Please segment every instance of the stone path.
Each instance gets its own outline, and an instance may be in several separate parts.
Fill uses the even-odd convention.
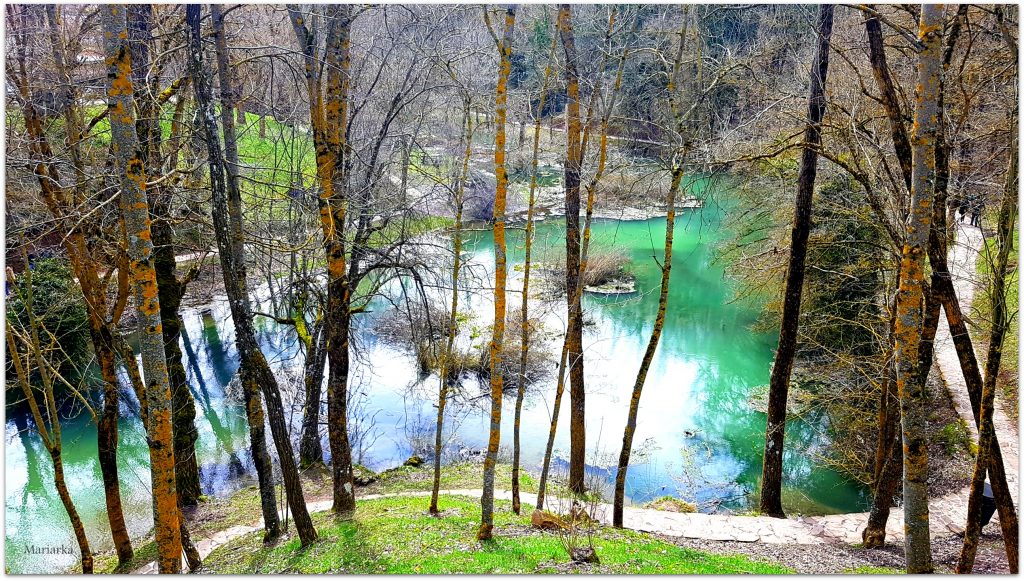
[[[949,253],[949,266],[960,305],[967,316],[970,316],[970,307],[974,299],[977,274],[976,265],[980,250],[984,243],[982,232],[979,228],[957,223],[957,239]],[[957,412],[966,424],[974,440],[979,439],[964,378],[948,326],[943,315],[935,337],[935,358]],[[1009,420],[1001,405],[995,405],[993,419],[997,437],[1001,446],[1008,482],[1015,501],[1017,500],[1019,461],[1019,437],[1016,425]],[[996,398],[1002,399],[1002,394],[997,391]],[[979,357],[979,365],[983,363]]]
[[[624,511],[624,526],[629,529],[679,537],[726,541],[797,544],[861,543],[861,533],[867,521],[868,513],[856,513],[787,519],[753,516],[687,514],[628,507]],[[973,299],[976,260],[984,239],[979,228],[957,224],[959,234],[949,256],[950,268],[956,292],[966,313]],[[939,326],[935,341],[935,358],[957,412],[970,428],[973,438],[977,438],[966,385],[944,317]],[[942,537],[961,532],[967,517],[966,511],[969,488],[929,501],[932,537]],[[1017,502],[1019,438],[1016,429],[998,405],[995,411],[996,430],[1001,445],[1012,496]],[[261,525],[235,526],[195,542],[203,560],[215,549],[240,536],[261,530]],[[901,543],[903,539],[903,510],[894,507],[886,528],[889,542]],[[595,515],[602,523],[611,524],[612,505],[599,504]],[[441,490],[442,495],[481,497],[481,489]],[[427,497],[430,491],[360,496],[364,500],[393,496]],[[320,501],[307,504],[311,513],[330,510],[331,501]],[[156,573],[155,561],[133,572],[137,574]],[[521,494],[524,506],[532,506],[536,501],[535,494]],[[511,491],[494,491],[497,499],[511,500]],[[553,498],[547,505],[555,509],[568,508],[558,506],[561,499]]]

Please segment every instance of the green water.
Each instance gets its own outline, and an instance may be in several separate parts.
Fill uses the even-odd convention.
[[[661,343],[649,373],[640,408],[635,447],[644,451],[629,472],[627,494],[637,503],[670,493],[699,503],[704,511],[750,507],[760,473],[765,417],[747,404],[752,388],[767,383],[776,336],[751,332],[758,306],[732,302],[733,292],[722,265],[714,262],[713,245],[722,234],[718,209],[685,210],[678,218],[669,308]],[[584,337],[586,363],[588,471],[599,482],[612,482],[631,389],[656,311],[665,219],[638,221],[595,220],[592,252],[614,249],[628,254],[639,293],[622,297],[584,297],[587,325]],[[204,494],[221,496],[253,481],[243,408],[225,390],[238,365],[225,298],[215,296],[206,314],[196,309],[183,312],[188,377],[197,403],[198,449]],[[379,300],[372,315],[356,324],[360,352],[351,380],[366,412],[374,414],[373,434],[362,452],[362,462],[376,470],[399,464],[415,449],[433,420],[437,378],[420,379],[411,355],[377,337],[370,320],[387,307]],[[8,412],[6,436],[6,568],[13,572],[56,572],[73,564],[75,556],[31,555],[29,547],[76,547],[66,515],[54,490],[50,461],[26,417]],[[788,423],[784,497],[788,511],[823,514],[864,510],[866,492],[813,460],[829,445],[819,418],[811,417]],[[94,550],[110,549],[93,423],[84,413],[64,422],[64,456],[69,488],[83,518]],[[144,536],[152,526],[147,453],[130,390],[125,390],[119,456],[123,502],[133,536]],[[535,469],[543,453],[554,389],[554,372],[533,387],[522,420],[524,464]],[[261,320],[260,344],[287,389],[283,369],[301,365],[292,333]],[[486,445],[487,414],[481,409],[453,411],[451,448],[479,449]],[[538,225],[535,261],[548,262],[564,257],[564,222],[551,219]],[[467,236],[468,273],[487,281],[493,269],[492,240],[486,231]],[[551,339],[535,347],[557,353],[565,314],[564,299],[530,301],[532,311],[541,314]],[[510,305],[518,305],[522,259],[522,230],[509,232]],[[461,304],[478,328],[485,327],[493,313],[488,291],[467,292]],[[502,447],[510,446],[513,396],[506,398]],[[561,421],[555,451],[568,451],[568,421]],[[291,406],[296,434],[302,406],[286,389],[285,404]],[[466,391],[485,388],[468,379]],[[397,296],[400,283],[394,281],[387,290]],[[565,466],[561,457],[554,462],[556,473]]]

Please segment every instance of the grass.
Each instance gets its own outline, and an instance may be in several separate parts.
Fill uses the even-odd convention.
[[[973,453],[972,448],[973,444],[968,426],[962,418],[957,418],[956,420],[945,425],[936,436],[937,440],[944,445],[946,451],[950,456],[954,456],[962,449]]]
[[[396,497],[361,502],[354,521],[336,521],[327,512],[313,515],[321,540],[302,550],[297,539],[287,539],[273,546],[264,546],[260,532],[240,537],[215,550],[205,561],[206,571],[217,574],[246,574],[261,573],[284,574],[346,573],[437,574],[467,573],[486,574],[587,572],[607,574],[693,574],[706,573],[729,574],[749,573],[768,574],[791,573],[789,568],[736,555],[714,555],[675,546],[642,533],[602,528],[594,540],[601,566],[579,568],[571,566],[558,536],[529,529],[529,517],[512,515],[507,502],[496,501],[494,540],[482,543],[475,540],[480,504],[476,499],[444,496],[440,503],[444,513],[440,519],[426,514],[426,499],[421,497]]]
[[[94,555],[94,573],[101,574],[127,574],[157,559],[158,553],[156,542],[151,539],[143,544],[135,546],[134,557],[123,567],[118,567],[117,555],[113,551]],[[73,569],[66,572],[73,574],[81,574],[81,564],[77,563]]]
[[[428,463],[418,467],[403,466],[378,474],[378,481],[361,491],[362,494],[382,494],[402,492],[428,491],[432,489],[433,467]],[[467,462],[442,466],[440,485],[441,490],[466,489],[477,489],[481,487],[482,464]],[[511,488],[511,465],[504,463],[498,463],[495,468],[496,473],[495,478],[497,483],[502,483],[499,488]],[[534,477],[522,470],[520,476],[521,492],[536,493],[538,484]],[[563,492],[555,486],[552,490],[552,494]]]

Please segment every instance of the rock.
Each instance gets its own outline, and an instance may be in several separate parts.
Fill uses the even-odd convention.
[[[578,563],[599,564],[600,562],[595,550],[593,547],[578,547],[580,548],[575,548],[570,551],[570,557],[574,563]]]
[[[668,496],[665,496],[648,503],[643,507],[650,509],[670,512],[685,513],[697,513],[697,508],[696,504]]]
[[[353,467],[353,481],[356,486],[368,486],[378,481],[378,475],[364,466],[356,463]]]
[[[543,530],[550,530],[559,531],[569,529],[568,524],[559,516],[549,512],[537,509],[533,512],[531,518],[531,527]]]
[[[615,279],[601,285],[591,286],[586,286],[584,290],[589,293],[608,296],[632,294],[636,292],[636,284],[634,280],[625,280]]]
[[[415,467],[419,467],[424,463],[423,459],[419,456],[413,455],[404,462],[403,466]]]

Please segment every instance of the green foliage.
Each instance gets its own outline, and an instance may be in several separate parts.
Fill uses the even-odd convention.
[[[31,268],[33,311],[43,327],[40,331],[44,346],[53,342],[63,350],[59,357],[58,369],[67,379],[77,378],[76,370],[88,359],[89,351],[88,316],[79,288],[66,261],[58,258],[33,260]],[[26,289],[13,285],[12,292],[7,302],[7,316],[15,320],[20,328],[27,329],[29,325],[29,316],[26,306]],[[17,276],[18,285],[24,285],[29,277],[24,274]]]
[[[807,267],[800,323],[802,339],[810,349],[831,352],[839,351],[857,356],[868,356],[880,352],[879,337],[884,337],[885,315],[878,306],[878,299],[884,290],[882,272],[883,257],[880,253],[885,234],[874,218],[861,187],[844,175],[822,184],[817,193],[807,257]]]
[[[261,543],[261,533],[247,535],[218,548],[205,561],[206,569],[215,574],[264,573],[448,574],[455,573],[498,574],[523,573],[554,573],[566,571],[568,558],[558,535],[529,529],[529,516],[511,515],[508,502],[496,502],[494,540],[483,543],[474,540],[479,516],[479,503],[472,498],[444,496],[441,500],[443,515],[438,519],[426,513],[427,497],[393,497],[360,502],[355,519],[341,522],[326,512],[314,516],[320,537],[320,541],[304,551],[296,538],[268,547]],[[679,547],[637,532],[601,528],[594,542],[602,565],[580,570],[598,573],[679,574],[715,573],[726,574],[750,573],[771,574],[792,572],[781,565],[753,561],[744,556],[710,554]]]
[[[936,437],[937,441],[943,445],[947,453],[952,456],[960,450],[965,450],[972,451],[972,439],[967,425],[962,418],[957,418],[956,420],[945,425],[941,430]]]

